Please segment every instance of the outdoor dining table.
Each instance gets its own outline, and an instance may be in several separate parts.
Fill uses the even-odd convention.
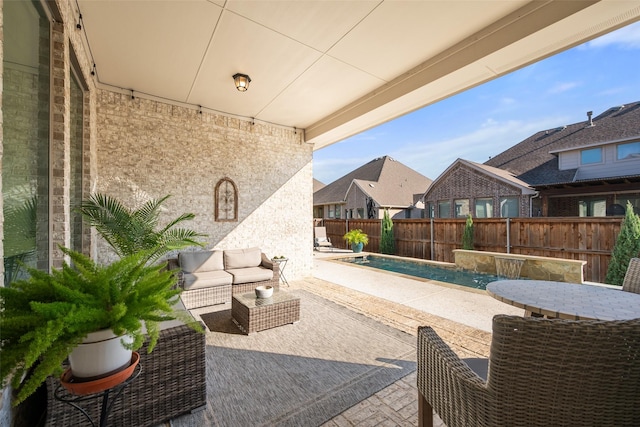
[[[489,283],[486,288],[488,294],[500,301],[540,315],[557,318],[577,320],[624,320],[640,318],[640,294],[638,294],[604,286],[561,282],[534,280],[502,280]]]

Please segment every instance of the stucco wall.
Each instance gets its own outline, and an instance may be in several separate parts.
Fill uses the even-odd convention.
[[[302,135],[290,129],[209,113],[141,98],[105,90],[99,90],[97,108],[98,133],[96,190],[115,196],[130,206],[136,206],[152,197],[172,196],[165,204],[164,221],[172,219],[185,212],[193,212],[197,218],[184,225],[207,235],[207,246],[225,249],[259,246],[269,256],[283,255],[290,258],[285,273],[288,279],[310,275],[313,245],[312,214],[312,146],[302,142]],[[231,178],[238,188],[238,222],[215,222],[214,217],[214,192],[216,184],[221,178]],[[107,259],[111,255],[104,244],[98,244],[98,259]]]

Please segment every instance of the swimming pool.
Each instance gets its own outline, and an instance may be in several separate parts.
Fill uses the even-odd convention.
[[[338,261],[356,264],[372,268],[404,274],[422,278],[435,280],[455,284],[472,288],[485,290],[488,283],[498,280],[503,280],[503,278],[491,274],[481,273],[445,268],[421,262],[371,255],[343,258],[338,259]]]

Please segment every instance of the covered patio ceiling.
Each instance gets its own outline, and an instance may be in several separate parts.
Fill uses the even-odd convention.
[[[305,140],[318,149],[631,23],[640,19],[640,2],[616,0],[591,1],[455,0],[392,1],[388,0],[256,0],[130,0],[126,1],[78,0],[82,29],[95,63],[98,86],[175,103],[304,130]],[[248,74],[252,80],[249,90],[243,93],[236,91],[232,78],[235,73]]]

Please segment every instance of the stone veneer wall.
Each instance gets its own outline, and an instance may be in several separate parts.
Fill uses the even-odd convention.
[[[456,249],[453,251],[456,266],[465,270],[474,271],[497,275],[496,258],[502,259],[521,260],[522,264],[518,277],[539,280],[544,280],[574,283],[584,283],[584,266],[587,261],[569,259],[555,258],[526,255]]]
[[[310,275],[312,266],[312,146],[303,142],[301,134],[291,129],[205,112],[183,107],[106,90],[99,90],[97,108],[98,124],[98,164],[96,190],[117,197],[129,206],[138,206],[150,198],[158,198],[168,194],[173,195],[165,203],[164,221],[170,220],[185,212],[193,212],[197,217],[184,225],[206,235],[207,248],[231,249],[258,246],[270,257],[283,255],[291,258],[284,271],[288,279]],[[238,188],[238,222],[215,222],[214,217],[214,194],[216,183],[223,178],[231,178]],[[105,244],[99,244],[98,259],[104,260],[111,255]]]
[[[174,218],[182,212],[194,212],[197,216],[191,227],[208,235],[209,247],[237,247],[260,246],[269,256],[286,255],[292,258],[284,271],[288,278],[310,275],[312,262],[312,147],[302,142],[302,135],[292,130],[205,113],[200,115],[192,109],[174,106],[96,89],[91,72],[93,63],[81,40],[82,33],[75,28],[76,6],[74,0],[57,0],[49,5],[55,9],[52,27],[52,77],[50,187],[51,202],[50,231],[50,265],[60,266],[64,258],[57,244],[69,245],[70,240],[70,95],[70,70],[74,53],[87,89],[85,99],[83,192],[86,198],[90,190],[104,191],[131,203],[168,194],[174,195],[166,205],[166,218]],[[215,184],[222,176],[233,179],[239,190],[239,221],[232,223],[214,223],[213,218],[213,195]],[[83,233],[83,252],[92,253],[100,262],[111,256],[103,243],[90,238],[90,233]],[[10,387],[0,390],[0,427],[11,425]],[[2,156],[2,107],[3,67],[0,66],[0,156]],[[0,64],[3,58],[3,1],[0,0]],[[2,199],[0,195],[0,233],[3,233]],[[98,124],[96,109],[98,95],[100,99],[100,119]]]

